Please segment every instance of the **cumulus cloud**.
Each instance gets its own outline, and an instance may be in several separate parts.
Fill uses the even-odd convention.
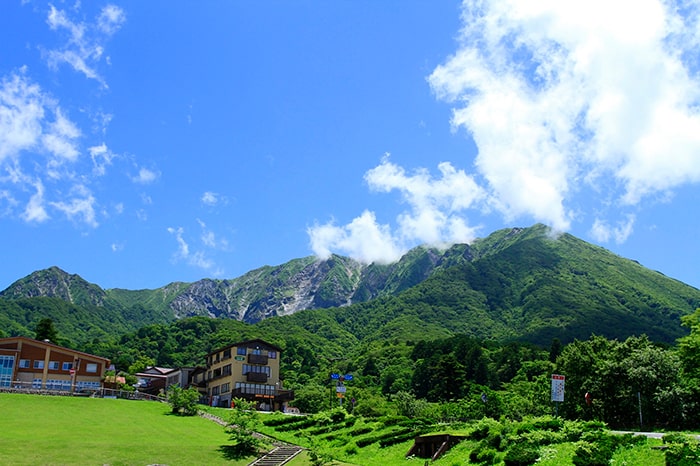
[[[411,247],[421,243],[437,246],[458,242],[469,242],[475,238],[476,228],[468,226],[463,212],[480,204],[485,201],[485,193],[469,175],[447,163],[441,163],[438,168],[441,176],[435,179],[427,170],[422,169],[410,174],[396,164],[391,163],[387,154],[378,166],[365,173],[365,179],[371,189],[380,192],[398,191],[408,208],[396,218],[396,228],[378,223],[375,213],[367,210],[345,226],[337,226],[333,221],[322,225],[317,224],[307,229],[312,251],[321,258],[327,258],[333,252],[343,253],[363,262],[389,263],[395,261]]]
[[[508,218],[531,217],[565,231],[576,217],[570,205],[574,196],[587,186],[606,198],[613,198],[622,218],[627,219],[624,209],[679,185],[700,181],[700,130],[698,61],[698,6],[653,0],[610,2],[597,1],[577,2],[527,2],[497,1],[464,1],[458,50],[429,76],[429,83],[439,98],[454,104],[452,124],[469,132],[479,148],[474,167],[484,180],[494,206]],[[615,238],[623,238],[628,228],[622,228]],[[604,223],[595,220],[597,232]]]
[[[46,51],[46,56],[49,64],[53,69],[62,64],[66,64],[86,77],[97,81],[104,88],[108,87],[106,82],[96,69],[104,54],[104,42],[116,32],[125,23],[126,15],[122,9],[114,5],[108,5],[103,8],[97,18],[91,23],[73,20],[65,10],[58,9],[51,4],[46,21],[51,30],[66,32],[67,36],[65,42],[61,47]],[[109,56],[105,60],[109,63]]]
[[[624,242],[634,229],[635,214],[645,203],[666,199],[673,188],[700,181],[700,35],[700,5],[691,2],[654,0],[586,1],[465,0],[462,5],[462,25],[456,51],[426,78],[437,98],[453,106],[451,125],[456,130],[463,130],[476,142],[477,155],[465,154],[465,160],[439,164],[440,177],[433,179],[425,168],[410,174],[387,159],[364,175],[370,189],[380,192],[398,191],[408,208],[395,219],[395,226],[380,224],[370,209],[344,227],[332,222],[308,228],[312,251],[324,258],[335,250],[367,261],[386,260],[415,243],[447,243],[472,240],[477,230],[466,219],[484,213],[499,213],[508,224],[520,218],[547,224],[556,232],[568,231],[575,221],[590,225],[590,234],[599,241]],[[468,172],[454,168],[468,165]]]

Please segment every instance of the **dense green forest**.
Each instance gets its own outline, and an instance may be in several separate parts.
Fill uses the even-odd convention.
[[[354,408],[359,415],[374,417],[397,413],[434,422],[480,419],[484,417],[519,419],[553,413],[555,407],[550,400],[550,380],[553,373],[566,375],[566,398],[556,409],[564,418],[602,421],[615,428],[697,428],[700,411],[700,314],[700,310],[683,318],[683,324],[691,331],[673,346],[655,343],[644,335],[619,340],[596,336],[563,344],[555,338],[547,348],[525,342],[485,340],[463,335],[424,339],[378,339],[357,343],[351,337],[325,332],[331,322],[320,319],[308,320],[306,329],[289,325],[290,319],[270,319],[254,326],[236,321],[197,317],[166,324],[150,325],[112,340],[96,340],[80,349],[112,358],[122,372],[135,372],[148,365],[171,367],[203,365],[206,352],[233,342],[253,338],[263,338],[284,348],[281,361],[286,388],[293,389],[296,395],[295,405],[305,412],[316,412],[334,407],[337,401],[332,395],[329,375],[333,372],[353,374],[348,396],[356,400]]]

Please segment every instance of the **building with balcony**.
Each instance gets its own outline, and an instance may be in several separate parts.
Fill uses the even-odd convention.
[[[283,389],[280,374],[280,358],[282,350],[278,347],[259,339],[238,342],[216,350],[207,355],[206,385],[210,404],[214,406],[230,407],[232,399],[239,398],[255,402],[258,409],[274,411],[283,409],[287,402],[293,400],[293,392]]]
[[[110,362],[108,359],[59,346],[47,341],[40,341],[25,337],[18,336],[7,338],[0,338],[0,388],[4,388],[74,392],[87,392],[101,389],[105,371]]]

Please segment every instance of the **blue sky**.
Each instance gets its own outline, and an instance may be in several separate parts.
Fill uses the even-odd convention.
[[[700,200],[700,32],[697,3],[648,0],[610,2],[426,1],[311,1],[99,2],[2,1],[0,14],[0,227],[2,232],[0,290],[31,272],[54,265],[106,288],[156,288],[175,281],[236,277],[252,269],[310,255],[345,254],[366,262],[391,262],[414,245],[468,242],[501,228],[545,223],[700,288],[697,204]]]

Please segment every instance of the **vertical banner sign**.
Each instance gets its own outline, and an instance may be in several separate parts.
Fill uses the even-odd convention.
[[[551,381],[551,401],[558,402],[564,402],[565,376],[554,374],[553,373]]]

